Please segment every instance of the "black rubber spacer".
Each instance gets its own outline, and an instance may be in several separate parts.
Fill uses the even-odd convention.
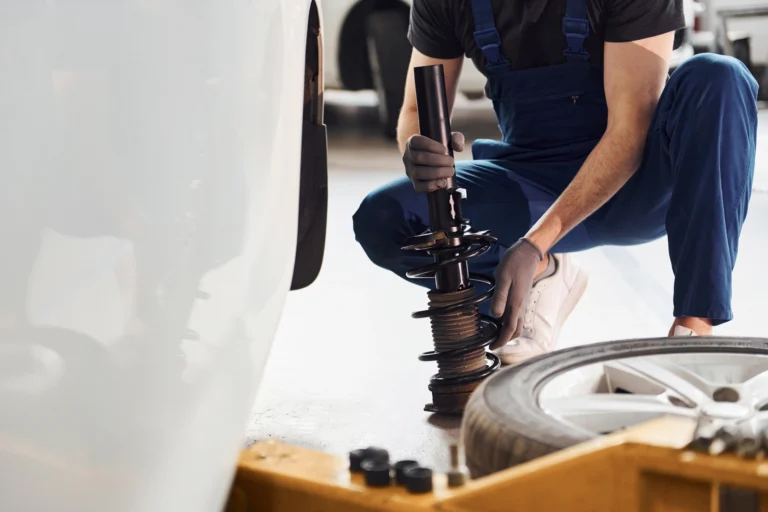
[[[349,471],[357,473],[362,472],[361,464],[365,459],[365,450],[360,449],[349,452]]]
[[[406,469],[419,466],[418,462],[413,460],[401,460],[394,464],[393,467],[395,471],[395,480],[397,485],[406,485],[406,481],[404,473]]]
[[[364,449],[365,455],[364,459],[368,459],[385,462],[389,462],[390,458],[388,451],[384,449],[372,446]]]
[[[433,473],[431,469],[419,466],[411,467],[404,471],[404,475],[407,489],[410,493],[419,494],[431,492],[433,489]]]
[[[373,487],[385,487],[391,485],[391,470],[390,466],[387,462],[370,459],[365,459],[362,464],[366,485]]]

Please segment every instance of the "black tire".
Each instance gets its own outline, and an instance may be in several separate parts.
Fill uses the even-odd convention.
[[[597,437],[571,428],[546,414],[537,406],[539,390],[548,380],[565,371],[590,364],[631,357],[681,353],[735,353],[768,355],[768,339],[727,338],[711,337],[707,338],[668,338],[611,342],[571,348],[536,358],[518,366],[503,369],[488,379],[472,394],[465,410],[462,425],[462,434],[467,464],[473,477],[484,476]]]
[[[391,9],[373,12],[368,18],[366,27],[368,52],[373,83],[379,98],[379,115],[382,130],[387,137],[395,138],[399,113],[403,103],[405,85],[411,53],[411,45],[407,38],[408,24],[408,10]]]

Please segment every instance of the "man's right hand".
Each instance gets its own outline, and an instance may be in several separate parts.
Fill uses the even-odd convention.
[[[440,143],[424,136],[416,134],[408,139],[403,157],[406,173],[411,180],[416,191],[426,193],[445,188],[447,184],[447,179],[455,175],[454,160],[448,153],[447,149]],[[464,151],[465,139],[462,133],[452,132],[451,145],[454,152],[460,152]]]

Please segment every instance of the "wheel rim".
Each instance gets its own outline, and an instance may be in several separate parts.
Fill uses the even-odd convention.
[[[719,352],[657,355],[619,359],[577,367],[556,375],[541,386],[537,398],[538,406],[550,417],[572,428],[590,436],[607,434],[660,417],[669,416],[692,418],[703,416],[722,421],[746,421],[757,429],[768,427],[768,356],[762,355]]]

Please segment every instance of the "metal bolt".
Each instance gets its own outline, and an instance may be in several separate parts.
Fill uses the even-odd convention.
[[[740,458],[749,459],[755,459],[762,449],[762,445],[758,438],[750,436],[745,436],[738,440],[736,448],[736,453]]]
[[[458,471],[450,471],[447,475],[447,481],[450,488],[460,487],[464,485],[468,479],[468,475],[462,472]]]
[[[389,452],[385,449],[373,446],[370,446],[364,450],[365,454],[365,459],[375,460],[389,463]]]
[[[418,466],[407,468],[404,474],[406,487],[409,493],[418,494],[427,493],[433,491],[433,473],[431,469]]]
[[[405,473],[405,469],[406,470],[412,467],[418,467],[419,463],[414,460],[402,460],[397,462],[392,466],[395,471],[395,480],[398,485],[406,485]]]
[[[361,468],[363,471],[366,485],[373,487],[385,487],[391,485],[391,468],[389,464],[381,460],[371,459],[366,459],[361,464]]]
[[[469,478],[468,470],[461,460],[461,454],[458,445],[454,444],[450,446],[451,462],[451,469],[447,474],[448,486],[451,488],[463,486]]]
[[[736,447],[738,438],[737,433],[733,427],[723,426],[717,432],[709,447],[709,453],[712,455],[719,455],[731,451]]]
[[[704,424],[697,427],[694,437],[688,448],[694,451],[704,453],[708,453],[711,444],[715,437],[717,432],[717,428],[711,424]]]
[[[450,453],[451,469],[457,469],[460,465],[460,455],[459,448],[457,444],[450,444]]]
[[[768,456],[768,433],[765,431],[760,431],[757,435],[757,439],[760,446],[759,455]]]
[[[365,459],[365,450],[359,449],[358,450],[354,450],[349,453],[349,471],[357,473],[362,472],[361,464]]]

